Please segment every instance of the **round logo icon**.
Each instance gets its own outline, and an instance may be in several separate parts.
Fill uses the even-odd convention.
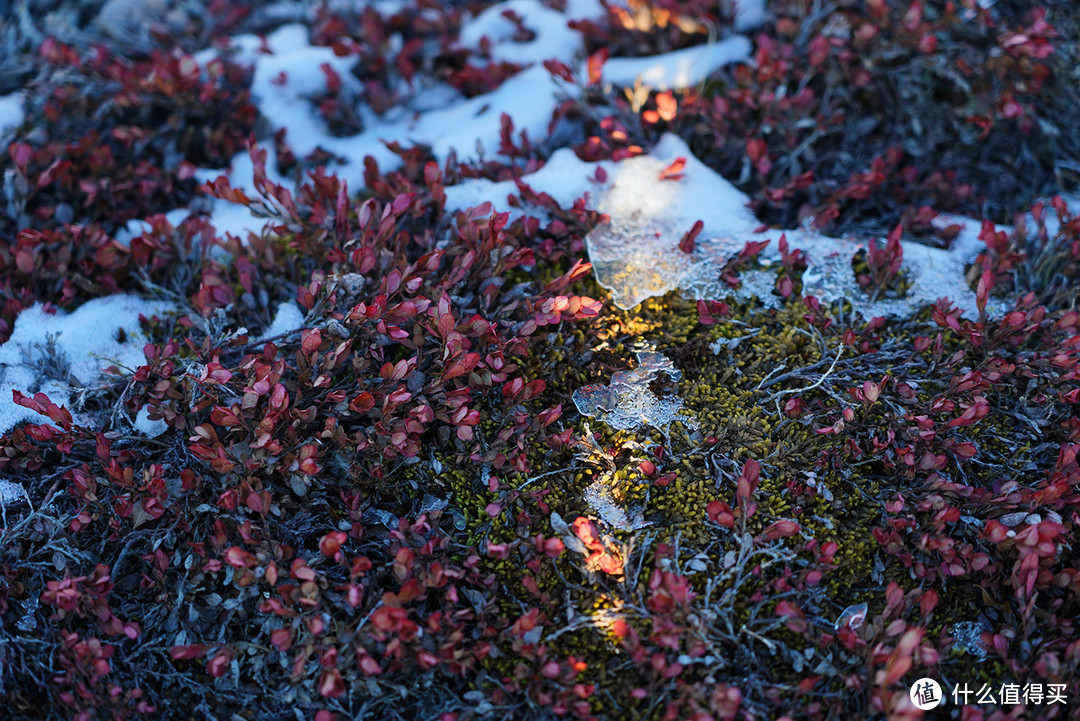
[[[921,678],[911,686],[909,695],[912,702],[919,710],[929,710],[938,707],[943,701],[942,689],[938,682],[930,678]]]

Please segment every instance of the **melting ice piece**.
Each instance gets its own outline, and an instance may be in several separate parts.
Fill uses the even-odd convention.
[[[836,630],[846,626],[854,630],[860,627],[864,623],[869,608],[865,602],[860,604],[852,605],[844,609],[835,623]]]
[[[660,399],[648,388],[649,384],[661,372],[667,373],[675,382],[681,379],[681,371],[677,370],[669,359],[657,352],[637,352],[638,365],[636,369],[614,373],[609,386],[589,385],[573,391],[573,402],[582,415],[598,418],[618,430],[630,430],[646,424],[661,429],[673,422],[682,407],[682,398]]]
[[[593,230],[586,238],[587,250],[598,282],[612,293],[614,304],[628,310],[647,298],[680,289],[698,298],[721,297],[731,290],[720,281],[718,270],[727,259],[742,249],[747,241],[762,239],[752,233],[760,224],[747,209],[748,197],[696,159],[680,138],[666,134],[649,155],[624,160],[614,169],[612,185],[597,207],[611,219]],[[692,255],[682,252],[677,246],[698,219],[704,222],[704,230]],[[685,162],[678,178],[667,173],[668,179],[660,179],[665,169],[681,158]]]
[[[954,648],[974,656],[980,660],[986,659],[989,655],[980,642],[980,635],[988,630],[981,622],[967,621],[954,624],[950,633],[955,640]]]
[[[746,208],[749,198],[693,156],[686,145],[675,136],[665,135],[649,154],[621,161],[608,174],[612,184],[596,208],[609,216],[609,221],[596,227],[586,238],[586,245],[598,282],[611,292],[614,304],[628,310],[647,298],[678,290],[690,297],[716,299],[731,295],[731,289],[719,280],[719,269],[749,241],[774,240],[758,258],[776,261],[779,231],[766,235],[755,232],[760,224]],[[802,278],[804,294],[830,301],[846,299],[865,316],[901,316],[946,296],[969,317],[977,313],[975,295],[964,280],[966,267],[986,245],[978,239],[981,223],[965,217],[940,215],[934,225],[958,224],[962,229],[947,250],[901,240],[910,285],[905,298],[873,300],[856,282],[851,259],[867,243],[853,238],[831,238],[806,229],[785,231],[790,248],[803,249],[809,265]],[[773,271],[749,271],[742,274],[738,297],[756,297],[766,305],[777,306],[781,301],[771,293],[776,277]],[[679,240],[700,219],[704,226],[692,254],[679,251]],[[994,318],[1008,311],[1013,301],[991,298],[986,311]],[[679,159],[686,161],[678,175],[660,172]]]
[[[630,509],[630,513],[618,504],[611,491],[611,480],[607,478],[602,478],[586,488],[584,492],[584,498],[604,522],[613,527],[626,531],[631,531],[649,525],[644,519],[640,508]]]

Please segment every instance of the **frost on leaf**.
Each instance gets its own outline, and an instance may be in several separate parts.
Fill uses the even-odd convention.
[[[574,391],[573,400],[579,412],[583,415],[599,419],[618,430],[629,430],[646,424],[661,430],[675,420],[683,405],[681,398],[658,398],[649,388],[649,384],[663,371],[675,382],[681,380],[681,371],[677,370],[669,359],[657,352],[638,352],[638,369],[614,373],[609,385],[588,385]]]

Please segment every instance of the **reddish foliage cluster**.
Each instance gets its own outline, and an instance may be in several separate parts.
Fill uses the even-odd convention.
[[[699,157],[751,194],[755,210],[765,221],[791,228],[812,217],[815,227],[839,234],[854,229],[884,234],[901,221],[906,231],[947,243],[955,231],[935,228],[930,222],[939,212],[988,210],[1001,223],[1027,202],[1063,190],[1061,173],[1036,158],[1078,151],[1076,147],[1063,148],[1058,138],[1067,124],[1044,88],[1068,81],[1053,71],[1055,31],[1041,7],[1024,18],[994,12],[973,1],[873,0],[863,10],[848,2],[829,3],[820,13],[809,0],[789,0],[770,7],[777,20],[756,37],[755,62],[739,65],[720,81],[678,93],[626,88],[626,98],[595,96],[590,100],[609,103],[613,111],[592,133],[592,152],[579,148],[582,158],[641,144],[667,130],[683,135]],[[664,3],[632,3],[628,9],[613,5],[608,23],[581,23],[599,66],[609,54],[635,54],[627,28],[642,30],[663,18],[665,31],[655,27],[647,34],[652,44],[671,47],[704,42],[693,21],[679,22],[686,15]],[[1011,165],[986,166],[985,147],[996,147]],[[1022,188],[1011,181],[1019,162],[1035,181]],[[725,19],[712,17],[713,27],[727,27]]]
[[[777,292],[796,331],[849,354],[815,382],[770,396],[765,379],[744,398],[776,400],[773,430],[804,429],[791,453],[813,449],[798,474],[779,475],[784,458],[733,451],[717,435],[664,432],[664,445],[604,440],[562,422],[566,375],[542,366],[546,350],[579,343],[575,361],[604,351],[572,330],[602,316],[581,239],[601,218],[580,199],[566,209],[520,180],[553,150],[503,117],[496,159],[438,167],[424,148],[390,145],[402,169],[386,173],[367,158],[361,199],[323,167],[324,153],[296,159],[281,132],[273,140],[280,171],[304,171],[295,193],[269,180],[242,69],[216,61],[203,70],[178,51],[128,61],[101,49],[87,56],[49,40],[41,50],[54,79],[33,112],[45,125],[7,148],[20,209],[0,257],[0,338],[23,307],[42,299],[62,305],[148,283],[173,294],[183,316],[149,325],[144,366],[91,394],[103,410],[94,429],[41,393],[13,398],[46,418],[0,437],[0,472],[27,485],[36,509],[13,524],[0,551],[0,621],[6,630],[38,624],[32,652],[23,632],[10,647],[18,714],[47,704],[78,720],[152,715],[170,693],[197,693],[198,714],[277,713],[282,703],[323,720],[357,715],[357,698],[378,708],[461,721],[491,712],[525,718],[612,716],[640,701],[656,719],[735,720],[789,712],[815,720],[852,712],[906,715],[907,679],[945,667],[958,606],[983,604],[992,626],[981,642],[1013,678],[1073,684],[1080,673],[1078,571],[1068,554],[1078,525],[1080,316],[1070,306],[1080,250],[1080,225],[1058,200],[1056,230],[1036,205],[1034,233],[982,230],[987,249],[974,269],[981,316],[968,319],[944,301],[894,327],[878,317],[862,324],[800,291],[806,259],[781,236]],[[1000,22],[972,3],[868,1],[864,13],[841,1],[815,17],[801,0],[775,4],[776,23],[759,36],[756,62],[703,89],[608,97],[599,80],[604,59],[690,46],[729,22],[730,3],[609,2],[607,20],[579,24],[591,52],[582,89],[590,111],[568,100],[551,121],[583,160],[636,156],[658,132],[681,131],[708,160],[754,193],[760,212],[784,224],[810,216],[835,230],[848,212],[878,211],[893,230],[858,261],[859,284],[874,292],[902,291],[900,232],[930,233],[939,209],[968,207],[987,191],[957,170],[937,172],[885,127],[861,128],[857,170],[835,160],[854,124],[898,103],[897,78],[930,73],[953,132],[992,145],[1013,130],[1038,136],[1054,31],[1041,13]],[[416,12],[318,10],[312,40],[359,59],[354,73],[376,113],[399,104],[404,85],[437,77],[468,97],[493,89],[519,68],[454,43],[463,10],[422,0]],[[524,490],[535,479],[581,471],[579,451],[632,475],[652,498],[680,498],[695,462],[716,472],[700,503],[648,519],[706,531],[654,543],[588,516],[569,479],[558,506],[576,520],[557,526],[550,490]],[[160,214],[202,192],[270,220],[261,236],[223,237],[196,216],[175,227]],[[544,210],[513,222],[488,204],[448,214],[446,186],[468,177],[518,181],[512,204]],[[313,100],[336,133],[359,130],[347,81],[325,65],[328,93]],[[246,143],[255,171],[255,198],[220,177],[196,188],[194,165],[221,165]],[[879,586],[851,623],[834,623],[840,578],[854,568]],[[854,551],[820,532],[821,511],[871,524]],[[303,326],[255,341],[276,306],[294,301],[304,312]],[[703,298],[695,306],[702,327],[746,312],[740,303]],[[993,320],[984,312],[993,289],[1031,288],[1011,312]],[[767,244],[751,241],[721,272],[732,286]],[[168,429],[155,440],[132,435],[130,420],[143,411]],[[124,247],[110,236],[132,217],[147,217],[151,227]],[[679,249],[694,254],[701,223],[684,234]],[[826,508],[827,481],[852,493]],[[687,161],[679,157],[659,177],[678,181]],[[214,3],[228,28],[245,14]],[[643,320],[607,315],[620,334]],[[577,83],[569,66],[549,61],[551,73]],[[781,487],[783,515],[760,489]],[[731,446],[753,435],[733,420]],[[531,32],[511,13],[520,39]]]
[[[515,620],[494,605],[494,577],[480,568],[481,556],[449,544],[449,515],[423,514],[386,534],[369,516],[377,498],[408,514],[412,503],[392,490],[425,439],[435,439],[451,459],[526,473],[528,445],[561,415],[561,406],[536,407],[546,382],[525,375],[520,361],[539,329],[598,315],[600,302],[567,291],[589,273],[588,262],[569,263],[568,237],[583,221],[583,211],[561,211],[548,229],[533,220],[508,225],[506,215],[483,207],[443,218],[442,175],[432,162],[385,176],[368,167],[374,197],[355,206],[339,180],[316,169],[295,196],[265,177],[265,151],[251,147],[260,197],[250,198],[220,177],[206,191],[272,218],[272,231],[261,237],[219,239],[196,219],[177,230],[159,216],[128,252],[149,264],[152,248],[168,248],[178,233],[202,231],[203,250],[223,245],[235,255],[228,266],[205,257],[190,289],[191,313],[177,324],[178,335],[146,346],[147,364],[136,370],[125,410],[133,415],[143,407],[187,440],[182,467],[152,463],[146,455],[73,423],[71,415],[42,395],[20,400],[57,424],[27,425],[3,438],[5,473],[25,473],[49,466],[60,452],[78,461],[62,477],[72,508],[68,530],[77,537],[104,534],[110,547],[130,534],[179,527],[163,550],[142,550],[140,596],[168,602],[178,574],[196,571],[190,597],[223,596],[267,616],[263,640],[291,659],[287,684],[311,684],[318,697],[334,700],[343,694],[349,667],[369,676],[439,673],[465,679],[486,656],[484,645],[514,644],[523,665],[514,685],[539,703],[586,715],[589,690],[571,683],[581,666],[530,641],[537,612]],[[110,574],[103,565],[90,576],[49,580],[41,598],[78,634],[75,655],[104,648],[86,680],[69,674],[62,683],[87,688],[61,700],[86,714],[104,702],[100,684],[115,648],[89,633],[139,638],[164,633],[163,626],[120,621],[109,608]],[[244,332],[225,333],[222,323],[270,278],[295,284],[297,302],[308,314],[307,328],[257,344]],[[208,678],[223,677],[244,657],[239,626],[215,643],[215,626],[193,619],[170,655],[175,663],[205,658]],[[297,496],[329,504],[342,523],[321,527],[317,548],[304,550],[273,518],[297,512]],[[538,257],[567,268],[544,283],[507,284],[503,280],[536,265]],[[521,494],[500,492],[487,509],[490,517],[512,514],[528,525]],[[563,550],[550,543],[521,548],[532,565]],[[363,613],[363,630],[347,643],[338,623]],[[115,710],[139,703],[135,691],[113,694]],[[549,689],[521,682],[538,674],[551,680]],[[489,543],[487,557],[505,557],[507,547]],[[446,231],[452,242],[435,245],[436,234]]]
[[[132,218],[150,218],[188,202],[195,194],[194,170],[198,166],[224,165],[242,147],[256,117],[247,95],[248,74],[239,67],[216,59],[203,69],[188,54],[159,52],[144,60],[132,61],[100,47],[85,56],[49,38],[41,47],[41,57],[52,77],[33,110],[42,122],[34,133],[4,149],[14,172],[0,180],[13,205],[14,215],[0,215],[0,233],[15,239],[0,249],[0,338],[6,338],[19,311],[41,300],[64,306],[76,301],[133,287],[132,275],[144,271],[157,280],[178,257],[191,252],[193,235],[203,229],[192,223],[174,235],[162,231],[124,247],[111,237]]]

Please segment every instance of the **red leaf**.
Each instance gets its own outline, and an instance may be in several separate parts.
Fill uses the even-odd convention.
[[[335,556],[347,539],[346,534],[340,531],[335,531],[324,535],[320,541],[320,550],[326,556],[331,558]]]
[[[753,459],[748,459],[744,465],[742,471],[738,480],[737,493],[740,498],[746,500],[754,493],[758,484],[760,472],[760,463]]]
[[[599,530],[595,524],[590,520],[584,517],[579,517],[574,521],[573,526],[575,533],[588,549],[595,551],[604,551],[604,546],[599,537]]]
[[[304,331],[302,338],[302,349],[307,353],[313,353],[319,349],[322,340],[320,331],[317,329],[313,329]]]
[[[681,180],[684,176],[682,172],[687,162],[685,157],[679,157],[659,173],[658,180]]]
[[[216,406],[212,409],[210,417],[212,422],[216,425],[226,427],[236,426],[241,424],[240,418],[229,409],[220,406]]]
[[[729,529],[734,527],[734,516],[730,507],[726,502],[715,500],[706,505],[706,514],[709,519],[724,527]]]
[[[24,143],[14,142],[9,145],[9,153],[16,167],[20,170],[24,172],[32,154],[32,149],[30,145]]]
[[[692,227],[683,237],[679,243],[679,249],[684,253],[689,254],[693,253],[696,245],[696,239],[703,229],[703,220],[697,220]]]
[[[669,91],[658,93],[656,97],[658,116],[665,121],[670,121],[674,119],[677,113],[677,102],[675,96]]]
[[[326,698],[336,698],[342,696],[346,690],[345,684],[339,671],[335,667],[324,671],[320,678],[318,686],[320,695]]]
[[[375,400],[371,393],[365,391],[353,398],[349,405],[349,409],[354,412],[366,412],[375,406]]]
[[[170,657],[175,660],[198,658],[206,654],[206,646],[199,644],[193,645],[181,645],[172,647],[170,651]]]
[[[249,553],[243,549],[235,546],[232,546],[225,551],[225,561],[230,565],[237,568],[247,568],[255,565],[256,559]]]
[[[588,74],[588,84],[592,85],[600,82],[602,78],[602,67],[610,55],[610,50],[606,45],[588,58],[587,64]]]
[[[231,659],[229,654],[225,651],[221,651],[208,661],[207,666],[207,671],[213,678],[220,678],[227,672]]]

